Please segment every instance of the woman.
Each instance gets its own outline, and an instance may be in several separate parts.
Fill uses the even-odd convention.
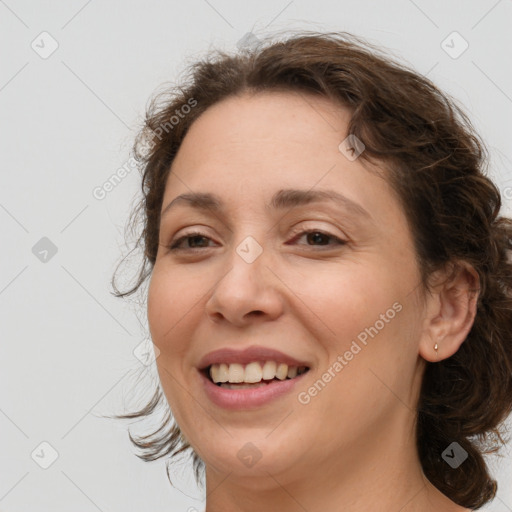
[[[152,341],[159,351],[157,366],[161,385],[146,408],[124,418],[151,415],[160,403],[169,410],[164,422],[150,437],[132,439],[148,460],[192,450],[197,480],[204,469],[206,484],[206,511],[454,511],[477,509],[494,498],[497,485],[488,472],[482,455],[491,449],[489,435],[501,439],[499,427],[512,409],[512,305],[510,294],[512,268],[508,259],[512,222],[498,215],[501,205],[499,190],[485,174],[485,149],[462,110],[428,80],[358,38],[345,34],[303,33],[282,41],[265,44],[232,56],[221,52],[194,65],[186,83],[153,101],[134,150],[143,172],[143,197],[137,213],[143,215],[144,228],[139,239],[146,257],[134,287],[118,296],[133,294],[150,277],[146,309]]]

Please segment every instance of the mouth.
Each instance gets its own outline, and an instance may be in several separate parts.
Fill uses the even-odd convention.
[[[275,370],[279,373],[272,376],[270,373],[260,376],[250,373],[258,368],[249,369],[248,377],[246,376],[244,365],[239,368],[230,366],[227,380],[224,367],[220,372],[220,376],[215,366],[220,366],[213,364],[198,371],[203,385],[203,391],[212,404],[229,411],[246,411],[258,409],[284,398],[292,393],[311,369],[305,366],[299,367],[291,367],[290,376],[284,374],[284,367]],[[262,366],[260,362],[255,364],[259,364],[262,372],[266,363]],[[251,381],[251,374],[254,382],[244,382],[247,378]],[[268,366],[266,371],[270,372]],[[220,383],[219,379],[225,381]],[[231,382],[236,380],[240,382]]]
[[[306,373],[311,369],[307,366],[290,366],[284,363],[277,363],[273,361],[256,361],[244,365],[236,363],[229,364],[225,363],[213,364],[199,370],[208,381],[213,384],[224,389],[238,390],[245,389],[253,389],[274,383],[297,379]]]
[[[196,367],[201,379],[203,391],[212,404],[231,411],[252,410],[274,402],[280,397],[284,399],[286,395],[291,395],[293,391],[313,368],[312,363],[306,359],[297,359],[291,355],[269,347],[253,345],[242,350],[225,347],[209,353],[205,354]]]

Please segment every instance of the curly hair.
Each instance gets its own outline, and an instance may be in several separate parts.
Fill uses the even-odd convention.
[[[483,455],[497,452],[505,442],[500,429],[512,409],[512,263],[508,252],[512,247],[512,220],[498,215],[502,204],[499,190],[487,174],[488,158],[485,146],[457,101],[441,91],[428,79],[361,38],[345,32],[323,33],[302,31],[294,36],[259,44],[232,54],[217,50],[189,66],[184,84],[173,86],[154,96],[147,107],[145,122],[135,140],[133,151],[142,179],[142,197],[130,219],[132,230],[140,216],[143,228],[134,248],[143,248],[143,261],[134,286],[122,293],[116,286],[117,267],[112,280],[115,297],[125,297],[136,292],[151,274],[158,248],[160,214],[165,186],[172,162],[192,123],[209,107],[230,96],[277,90],[321,95],[347,108],[352,113],[347,133],[357,136],[366,146],[360,158],[386,167],[388,181],[396,193],[412,232],[423,292],[429,290],[429,278],[435,272],[464,261],[474,267],[480,278],[476,317],[465,341],[452,357],[426,365],[417,410],[417,448],[424,474],[439,490],[460,506],[478,509],[496,496],[497,484],[490,476]],[[141,459],[149,461],[169,455],[167,470],[171,458],[190,448],[197,482],[205,465],[173,421],[162,390],[159,385],[149,403],[137,412],[115,416],[120,419],[149,416],[161,405],[168,410],[159,427],[149,435],[129,439],[142,451]],[[458,469],[452,469],[440,455],[454,439],[469,455]]]

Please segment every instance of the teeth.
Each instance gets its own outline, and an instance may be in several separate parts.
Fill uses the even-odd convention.
[[[279,380],[283,380],[286,379],[288,372],[288,365],[283,363],[282,363],[277,367],[276,376]]]
[[[272,361],[266,361],[263,367],[263,374],[262,378],[265,380],[270,380],[274,378],[276,374],[277,365],[276,362]]]
[[[296,367],[289,367],[288,369],[287,376],[288,378],[292,378],[296,377],[298,372],[298,368]]]
[[[302,366],[300,367],[292,366],[282,363],[277,364],[275,361],[266,361],[265,363],[261,362],[252,362],[246,365],[236,363],[228,364],[224,363],[211,365],[210,370],[210,375],[214,383],[245,383],[252,384],[259,383],[263,380],[271,380],[275,378],[282,380],[288,378],[292,379],[306,371],[307,367]]]
[[[249,383],[256,383],[261,381],[263,374],[261,366],[258,362],[253,362],[248,364],[245,368],[244,377],[244,382]]]
[[[229,365],[229,379],[228,379],[230,383],[239,383],[244,382],[244,369],[243,365],[235,363]]]
[[[216,364],[211,366],[210,373],[210,377],[211,375],[213,381],[217,383],[220,382],[228,382],[229,378],[229,369],[228,364],[222,363],[220,364]]]

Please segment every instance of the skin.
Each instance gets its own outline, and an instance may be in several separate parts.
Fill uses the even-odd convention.
[[[423,301],[412,236],[403,211],[382,173],[372,173],[360,158],[350,162],[337,148],[347,134],[348,111],[324,98],[296,93],[270,92],[229,98],[208,109],[189,129],[171,169],[164,193],[163,208],[178,194],[197,191],[217,193],[226,203],[224,215],[181,205],[162,218],[159,249],[148,292],[148,320],[153,341],[160,351],[156,364],[166,397],[183,434],[206,464],[207,512],[278,510],[282,512],[342,510],[353,512],[376,510],[409,512],[465,510],[440,493],[423,475],[415,444],[415,409],[426,361],[443,360],[456,352],[471,328],[476,311],[476,298],[468,290],[478,285],[478,275],[470,266],[463,266],[453,281],[443,283],[439,273],[437,287]],[[196,367],[200,358],[212,350],[227,347],[245,348],[254,344],[276,348],[299,359],[311,361],[313,366],[296,391],[251,411],[228,411],[216,406],[205,396]],[[294,187],[304,189],[332,189],[347,196],[367,210],[372,219],[365,221],[331,203],[316,203],[274,212],[264,206],[278,189]],[[366,328],[374,325],[397,302],[403,307],[360,351],[307,405],[298,402],[297,392],[308,390]],[[263,253],[250,265],[235,250],[248,235],[261,245]],[[261,453],[260,461],[248,468],[236,455],[250,441]],[[186,239],[180,247],[197,250],[168,251],[171,242],[198,228],[207,239]],[[340,246],[335,238],[295,235],[291,229],[316,229],[347,242]],[[438,342],[438,357],[432,347]]]

